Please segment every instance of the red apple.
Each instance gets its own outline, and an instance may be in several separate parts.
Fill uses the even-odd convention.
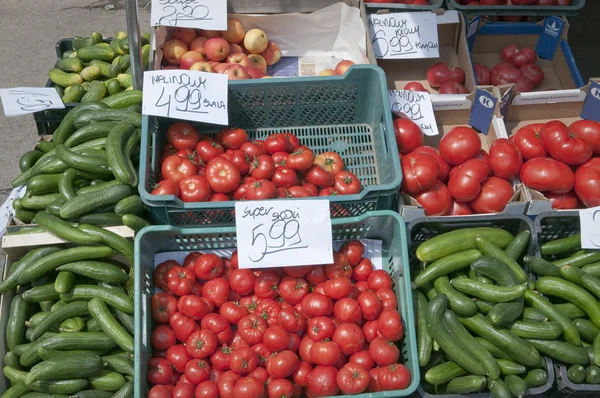
[[[345,74],[348,69],[353,65],[355,64],[355,63],[349,60],[342,60],[336,65],[335,70],[336,75],[341,75]]]
[[[252,66],[249,66],[247,69],[249,75],[251,79],[258,79],[262,78],[267,77],[266,73],[262,71],[262,70]]]
[[[195,30],[190,28],[175,28],[175,29],[172,34],[172,38],[180,40],[184,42],[189,46],[192,41],[197,38]]]
[[[261,54],[266,61],[267,65],[269,66],[273,65],[279,61],[281,57],[281,51],[279,47],[275,42],[271,41],[269,41],[266,49]]]
[[[208,39],[205,37],[198,37],[192,41],[189,47],[190,51],[195,51],[205,56],[206,54],[204,47],[205,44]]]
[[[216,68],[216,66],[221,64],[220,62],[216,61],[209,61],[209,64],[214,68]]]
[[[259,54],[266,50],[268,43],[268,38],[265,32],[259,29],[252,29],[246,33],[243,43],[245,48],[251,53],[255,54]]]
[[[251,65],[250,64],[250,60],[246,54],[234,54],[227,57],[227,63],[232,65],[235,64],[239,64],[246,68]]]
[[[206,53],[207,59],[214,61],[221,61],[226,59],[229,54],[230,48],[229,44],[224,38],[218,37],[216,38],[211,38],[207,40],[204,46]]]
[[[227,63],[221,63],[214,67],[214,68],[217,73],[221,74],[231,65]]]
[[[199,53],[195,51],[189,51],[184,54],[183,55],[180,60],[180,67],[183,69],[190,69],[191,66],[197,62],[202,61],[204,61],[204,57]]]
[[[245,31],[240,21],[232,18],[228,18],[227,23],[227,30],[220,32],[221,36],[226,39],[230,43],[239,43],[243,41],[245,35]]]
[[[233,43],[231,43],[230,46],[230,55],[235,54],[241,53],[242,54],[244,53],[242,48],[239,44]]]
[[[326,69],[322,71],[317,75],[320,76],[331,76],[336,75],[336,74],[335,70],[331,69]]]
[[[473,65],[477,85],[489,85],[491,81],[491,72],[487,66],[477,63]]]
[[[228,76],[228,80],[241,80],[248,79],[249,75],[247,69],[242,66],[238,64],[234,64],[236,65],[231,65],[222,73]]]
[[[172,39],[165,42],[163,46],[163,54],[164,58],[169,64],[174,65],[179,65],[182,57],[188,51],[188,47],[185,42],[177,39]]]
[[[201,61],[194,63],[190,68],[190,70],[210,73],[214,73],[215,71],[214,69],[209,62],[205,61]]]
[[[254,67],[262,71],[262,72],[266,74],[267,68],[267,63],[265,59],[259,54],[251,54],[247,56],[249,57],[250,66]]]
[[[198,37],[206,37],[207,39],[220,37],[221,36],[220,31],[214,30],[199,30],[198,33]]]

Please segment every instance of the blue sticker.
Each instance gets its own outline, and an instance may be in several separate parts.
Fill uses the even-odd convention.
[[[501,107],[500,109],[502,117],[506,119],[509,106],[510,99],[512,94],[512,91],[514,86],[511,86],[504,94],[501,99]]]
[[[475,17],[467,21],[467,28],[466,37],[469,50],[469,53],[471,53],[473,47],[480,21],[480,17]]]
[[[560,42],[561,42],[563,30],[565,25],[565,21],[558,17],[550,16],[544,22],[543,30],[537,43],[536,51],[539,57],[543,59],[552,60]]]
[[[472,127],[485,135],[487,135],[494,113],[497,102],[497,99],[490,93],[477,87],[474,103],[471,110],[471,114],[469,124]]]
[[[298,77],[299,72],[298,67],[298,57],[282,57],[278,63],[274,65],[267,68],[267,75],[275,77]]]
[[[590,87],[588,94],[586,97],[581,114],[581,118],[587,120],[592,120],[600,123],[600,85],[597,81],[592,81]]]

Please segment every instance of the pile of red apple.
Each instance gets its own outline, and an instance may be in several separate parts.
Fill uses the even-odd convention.
[[[489,154],[481,148],[481,141],[478,133],[469,126],[461,126],[453,129],[441,139],[439,150],[428,146],[423,146],[423,135],[418,125],[408,119],[399,118],[394,121],[395,132],[403,174],[402,187],[403,193],[414,198],[424,209],[426,215],[433,216],[478,214],[502,212],[514,195],[514,189],[509,181],[518,176],[522,163],[521,155],[516,145],[508,139],[497,139],[490,148]]]
[[[163,180],[158,183],[151,193],[155,195],[175,195],[185,202],[227,201],[234,200],[263,200],[279,198],[294,198],[320,196],[329,196],[358,194],[361,190],[361,181],[351,172],[346,170],[343,159],[336,152],[326,152],[317,155],[309,148],[300,144],[299,139],[293,134],[286,132],[272,134],[264,140],[249,140],[247,132],[239,128],[225,128],[213,138],[199,134],[193,126],[184,122],[176,122],[169,127],[167,134],[168,145],[164,148],[161,159],[161,172]]]
[[[198,30],[187,28],[180,28],[172,29],[171,34],[172,38],[164,43],[163,48],[164,69],[185,69],[213,73],[220,73],[227,74],[230,80],[236,80],[252,78],[262,78],[267,76],[267,67],[276,64],[281,56],[280,48],[275,42],[269,41],[265,32],[259,29],[252,29],[246,32],[240,21],[229,17],[227,31],[203,30]]]
[[[572,4],[571,0],[455,0],[460,4],[470,6],[492,6],[496,5],[505,6],[523,6],[527,5],[542,6],[568,6]]]
[[[480,85],[494,85],[515,84],[515,89],[519,92],[530,92],[541,86],[544,80],[544,71],[536,64],[537,56],[535,50],[530,47],[525,47],[519,48],[514,44],[509,44],[503,48],[501,55],[503,61],[494,66],[491,71],[487,66],[477,63],[473,65],[477,84]]]
[[[520,169],[520,177],[525,186],[543,193],[552,203],[554,209],[575,209],[582,206],[591,207],[600,206],[600,137],[600,126],[597,122],[586,120],[579,120],[572,123],[568,126],[560,121],[555,120],[545,123],[535,123],[520,128],[510,139],[517,147],[522,157],[525,162]]]

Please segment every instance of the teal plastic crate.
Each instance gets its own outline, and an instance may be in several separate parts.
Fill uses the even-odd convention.
[[[471,6],[461,5],[455,0],[447,0],[448,9],[461,11],[466,17],[479,16],[522,16],[535,17],[558,16],[574,16],[578,14],[585,5],[585,0],[573,0],[571,6],[538,6],[534,5],[518,6]]]
[[[152,274],[154,269],[155,257],[158,253],[174,251],[187,251],[231,249],[236,247],[236,234],[235,227],[207,228],[179,228],[171,226],[153,226],[145,228],[136,235],[135,243],[135,398],[147,396],[149,385],[147,380],[148,362],[151,358],[150,338],[152,329],[151,300],[154,290]],[[374,398],[410,396],[416,389],[419,383],[420,376],[416,350],[416,332],[413,311],[413,304],[410,285],[408,256],[406,240],[405,224],[396,213],[389,211],[378,211],[351,218],[340,218],[332,220],[333,240],[374,239],[383,241],[381,255],[384,267],[392,276],[400,312],[402,316],[405,335],[400,347],[402,360],[411,372],[411,383],[406,389],[402,390],[363,394],[351,396],[361,398]]]
[[[383,70],[374,65],[353,65],[344,76],[249,80],[229,82],[229,125],[246,129],[250,139],[263,139],[274,133],[288,131],[298,136],[302,145],[308,146],[318,154],[328,151],[336,151],[341,155],[348,169],[360,179],[363,189],[359,194],[327,197],[331,202],[331,217],[349,217],[361,215],[368,211],[395,209],[402,176],[397,150],[385,76]],[[152,220],[156,224],[181,225],[233,225],[235,221],[234,201],[185,203],[173,195],[151,195],[152,188],[157,182],[157,175],[160,170],[160,159],[166,140],[167,127],[176,120],[161,117],[143,116],[139,173],[140,177],[139,190],[142,200],[148,205]],[[203,124],[195,124],[201,134],[213,136],[224,126]]]

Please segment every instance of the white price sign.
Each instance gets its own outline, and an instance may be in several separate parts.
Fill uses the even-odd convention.
[[[228,125],[228,79],[227,75],[185,70],[162,70],[144,72],[144,84],[142,114],[160,116],[193,121],[224,125]]]
[[[151,26],[173,26],[199,29],[210,30],[227,30],[227,4],[226,0],[152,0],[151,21]]]
[[[333,262],[332,233],[329,200],[310,200],[302,201],[280,200],[270,200],[268,201],[250,201],[236,202],[235,207],[239,265],[240,268],[262,268],[290,266],[329,264]]]
[[[412,13],[370,14],[368,22],[376,58],[393,59],[439,58],[439,45],[436,14],[429,12],[416,12]]]
[[[41,88],[19,87],[10,89],[0,89],[0,97],[2,101],[4,112],[7,117],[12,116],[18,116],[35,112],[42,111],[49,109],[64,109],[65,107],[55,88]]]
[[[424,134],[428,136],[432,136],[439,135],[437,124],[434,116],[433,107],[430,94],[426,92],[422,92],[406,90],[389,90],[389,98],[391,109],[395,114],[409,119],[416,123],[421,129]]]
[[[600,249],[600,206],[596,207],[585,209],[579,211],[580,217],[581,243],[581,249]]]

